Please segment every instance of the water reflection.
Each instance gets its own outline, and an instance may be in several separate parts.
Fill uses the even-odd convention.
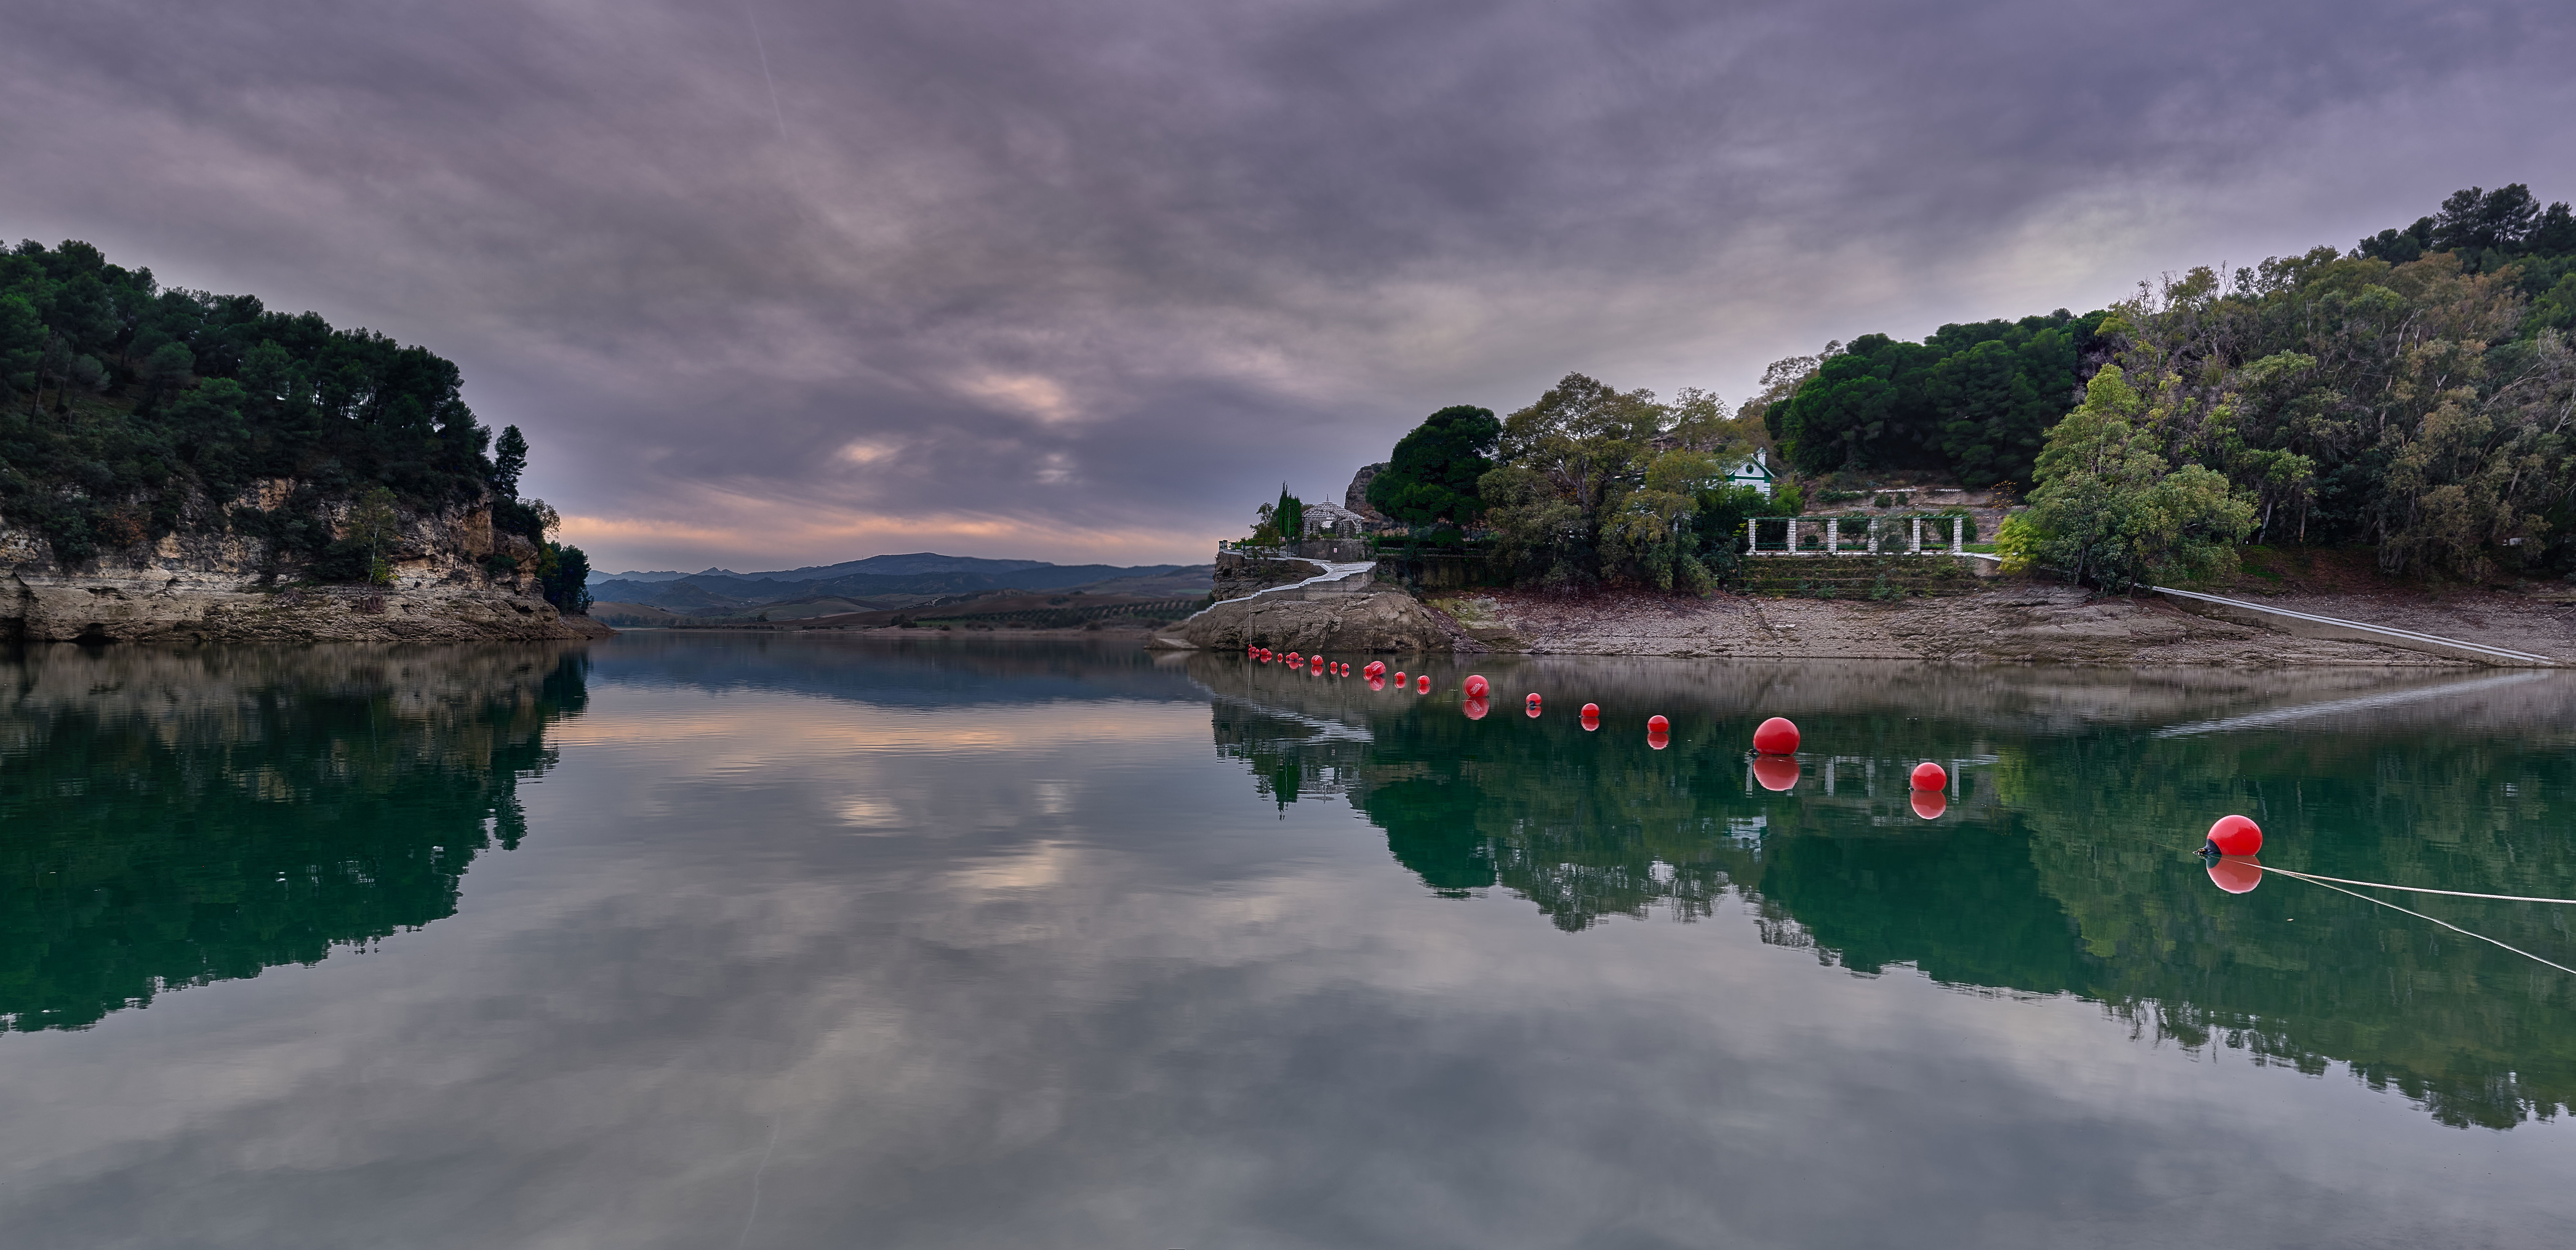
[[[166,990],[247,976],[440,920],[455,911],[460,878],[481,852],[515,846],[525,831],[515,786],[555,762],[545,730],[586,701],[581,652],[531,648],[90,649],[34,647],[7,659],[0,715],[0,1026],[19,1031],[82,1027]]]
[[[2188,856],[2216,814],[2244,810],[2266,828],[2266,862],[2344,877],[2524,896],[2576,895],[2576,834],[2542,800],[2576,784],[2576,681],[2554,674],[1968,672],[1850,665],[1832,671],[1482,658],[1499,699],[1527,692],[1603,705],[1609,732],[1588,735],[1560,722],[1462,717],[1455,697],[1396,699],[1350,685],[1198,657],[1189,671],[1218,696],[1216,739],[1277,802],[1343,795],[1383,833],[1395,861],[1443,896],[1505,890],[1571,934],[1619,916],[1701,919],[1731,890],[1756,907],[1764,937],[1865,975],[1903,964],[1955,986],[2090,998],[2157,1039],[2228,1048],[2311,1074],[2339,1062],[2373,1086],[2398,1088],[2447,1124],[2505,1127],[2576,1103],[2576,983],[2511,954],[2428,925],[2398,923],[2366,902],[2282,882],[2249,895],[2257,869]],[[2576,951],[2565,908],[2457,899],[2429,906],[2445,920],[2557,959]],[[1748,758],[1744,747],[1757,720],[1789,714],[1807,733],[1800,758]],[[1949,767],[1948,792],[1908,791],[1907,770],[1925,758]],[[1675,750],[1660,751],[1635,728],[1653,713],[1673,719]],[[1435,687],[1455,690],[1460,673],[1434,660]]]

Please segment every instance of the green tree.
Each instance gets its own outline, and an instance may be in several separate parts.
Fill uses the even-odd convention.
[[[48,334],[35,307],[20,294],[0,293],[0,404],[12,404],[20,392],[34,392],[37,388],[37,368]]]
[[[1284,541],[1292,545],[1302,540],[1304,533],[1302,500],[1292,495],[1283,482],[1282,491],[1277,501],[1271,506],[1270,519]]]
[[[1463,405],[1447,407],[1434,413],[1396,444],[1386,469],[1368,484],[1367,501],[1385,515],[1412,525],[1472,524],[1484,510],[1477,483],[1493,466],[1490,458],[1501,432],[1501,424],[1489,409]]]
[[[1637,489],[1625,493],[1603,527],[1607,560],[1613,567],[1631,566],[1660,589],[1672,590],[1677,582],[1693,592],[1704,593],[1713,586],[1713,575],[1699,557],[1700,532],[1695,524],[1701,494],[1723,481],[1726,473],[1717,458],[1698,452],[1675,449],[1651,460]]]
[[[348,525],[348,540],[365,551],[365,578],[371,585],[390,585],[393,580],[391,563],[386,559],[387,551],[399,536],[399,519],[392,490],[377,485],[361,494],[351,512]]]
[[[1257,508],[1255,522],[1248,540],[1251,545],[1258,547],[1273,547],[1281,545],[1284,539],[1277,520],[1278,507],[1277,503],[1263,503]]]
[[[1919,403],[1908,403],[1905,385],[1924,362],[1921,345],[1898,342],[1883,334],[1871,334],[1854,341],[1844,352],[1826,357],[1783,408],[1780,431],[1781,445],[1794,468],[1810,474],[1911,466],[1923,459],[1925,433],[1917,420]]]
[[[505,426],[495,445],[494,470],[491,480],[495,489],[503,498],[517,500],[519,481],[527,463],[528,443],[517,426]]]
[[[566,615],[586,615],[593,601],[587,586],[590,569],[586,555],[580,548],[549,541],[543,545],[538,572],[540,585],[545,598]]]
[[[2543,212],[2540,205],[2525,184],[2513,183],[2489,192],[2476,187],[2465,188],[2446,198],[2434,219],[2432,245],[2437,250],[2481,253],[2490,249],[2517,249],[2528,238]]]
[[[2052,429],[2037,463],[2032,505],[2004,540],[2009,560],[2033,559],[2063,571],[2069,580],[2090,580],[2114,591],[2152,579],[2173,576],[2207,576],[2231,566],[2233,547],[2254,525],[2252,504],[2236,495],[2224,476],[2196,463],[2172,472],[2138,424],[2148,407],[2118,366],[2105,366],[2088,384],[2086,400]]]
[[[167,342],[154,349],[140,370],[142,387],[137,406],[139,411],[151,411],[173,390],[183,385],[191,375],[194,365],[194,355],[185,345],[175,342]]]

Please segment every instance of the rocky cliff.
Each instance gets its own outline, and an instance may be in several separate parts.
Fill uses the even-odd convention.
[[[495,532],[488,505],[399,513],[400,535],[387,553],[393,574],[390,585],[307,584],[299,562],[268,541],[219,522],[121,545],[102,544],[96,558],[70,567],[58,562],[44,537],[17,519],[0,515],[0,633],[15,641],[444,641],[575,639],[612,632],[581,617],[565,618],[536,589],[537,547],[521,535]],[[294,493],[296,483],[281,479],[260,483],[233,506],[263,510]],[[332,518],[345,528],[346,504]]]
[[[1216,604],[1155,641],[1157,646],[1239,651],[1252,644],[1279,650],[1388,653],[1476,651],[1484,649],[1455,625],[1402,592],[1390,590],[1375,593],[1336,595],[1315,599],[1256,598]]]

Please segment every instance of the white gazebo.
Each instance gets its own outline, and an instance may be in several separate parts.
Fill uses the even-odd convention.
[[[1335,537],[1356,538],[1366,532],[1368,520],[1357,512],[1336,504],[1318,501],[1306,503],[1303,508],[1303,537]]]

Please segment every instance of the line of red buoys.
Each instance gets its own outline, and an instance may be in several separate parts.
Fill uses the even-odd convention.
[[[2212,882],[2229,893],[2246,893],[2258,886],[2264,871],[2253,857],[2263,843],[2261,829],[2251,818],[2231,813],[2210,826],[2203,848]],[[1793,789],[1801,774],[1795,755],[1802,740],[1798,727],[1787,718],[1774,716],[1761,721],[1753,735],[1752,777],[1763,788],[1777,792]],[[1930,821],[1946,814],[1949,774],[1939,763],[1923,760],[1909,772],[1910,806],[1919,817]],[[1284,658],[1255,644],[1246,646],[1246,657],[1265,663],[1283,660],[1294,667],[1304,661],[1312,672],[1348,676],[1352,665],[1289,652]],[[1462,683],[1465,716],[1480,721],[1490,714],[1491,681],[1480,674],[1471,674]],[[1670,745],[1670,719],[1657,714],[1647,720],[1649,748],[1662,751]],[[1388,681],[1388,665],[1373,659],[1359,670],[1373,690],[1383,691]],[[1585,703],[1577,716],[1584,731],[1598,731],[1602,715],[1599,704]],[[1534,719],[1542,715],[1543,697],[1533,690],[1525,696],[1525,714]],[[1427,674],[1409,676],[1415,693],[1429,694],[1432,682]],[[1409,674],[1396,670],[1391,678],[1399,690],[1407,687]]]

